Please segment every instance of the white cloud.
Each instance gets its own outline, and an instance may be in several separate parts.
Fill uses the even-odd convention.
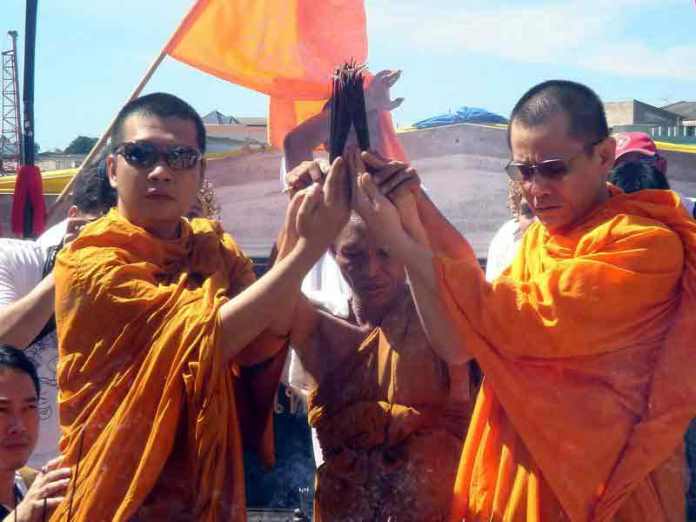
[[[696,45],[654,49],[642,42],[622,37],[622,27],[626,22],[626,13],[645,8],[664,8],[671,3],[684,3],[668,0],[575,0],[561,2],[537,2],[524,5],[520,2],[496,3],[496,7],[491,7],[491,2],[468,2],[465,8],[461,2],[443,2],[425,7],[422,1],[407,0],[385,1],[368,1],[368,14],[370,30],[396,35],[404,43],[420,49],[481,53],[525,63],[567,64],[623,76],[662,77],[696,80]]]

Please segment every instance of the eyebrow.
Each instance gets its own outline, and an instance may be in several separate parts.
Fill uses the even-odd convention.
[[[38,403],[38,399],[36,396],[26,397],[25,397],[22,402],[29,403]],[[8,399],[0,397],[0,405],[5,405],[10,403],[11,401]]]

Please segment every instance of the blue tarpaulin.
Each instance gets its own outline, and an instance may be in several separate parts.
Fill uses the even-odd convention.
[[[508,122],[506,118],[488,111],[484,109],[473,107],[462,106],[453,113],[444,114],[431,117],[417,122],[413,126],[420,129],[460,123],[500,123],[505,124]]]

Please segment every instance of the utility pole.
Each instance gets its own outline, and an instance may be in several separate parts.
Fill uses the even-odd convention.
[[[19,105],[19,85],[17,65],[17,31],[9,31],[8,34],[11,40],[11,46],[9,50],[2,51],[1,104],[0,125],[0,175],[16,172],[22,159],[21,121]]]
[[[38,0],[27,0],[26,9],[25,46],[24,51],[25,55],[24,64],[23,106],[24,110],[23,117],[23,157],[22,165],[34,165],[34,95],[35,51],[37,16],[37,6]]]

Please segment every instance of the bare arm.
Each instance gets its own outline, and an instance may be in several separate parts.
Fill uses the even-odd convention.
[[[329,111],[325,110],[320,113],[310,118],[303,122],[286,135],[283,145],[286,170],[289,172],[305,161],[311,161],[313,158],[313,151],[320,145],[328,140],[329,130]]]
[[[290,338],[291,345],[297,354],[305,371],[310,375],[315,385],[319,383],[349,355],[356,350],[369,332],[319,309],[313,305],[305,298],[301,297],[297,305],[293,327]]]
[[[10,304],[0,308],[0,344],[6,344],[21,349],[25,349],[41,331],[53,313],[54,307],[55,284],[53,275],[49,274],[25,296]]]
[[[221,307],[219,314],[224,340],[224,354],[227,359],[232,359],[264,331],[269,331],[278,335],[287,335],[300,291],[301,281],[309,270],[325,251],[347,221],[349,213],[346,173],[341,157],[336,159],[326,180],[325,190],[318,183],[295,196],[288,210],[286,228],[295,224],[298,240],[283,259],[279,261],[260,279]]]

